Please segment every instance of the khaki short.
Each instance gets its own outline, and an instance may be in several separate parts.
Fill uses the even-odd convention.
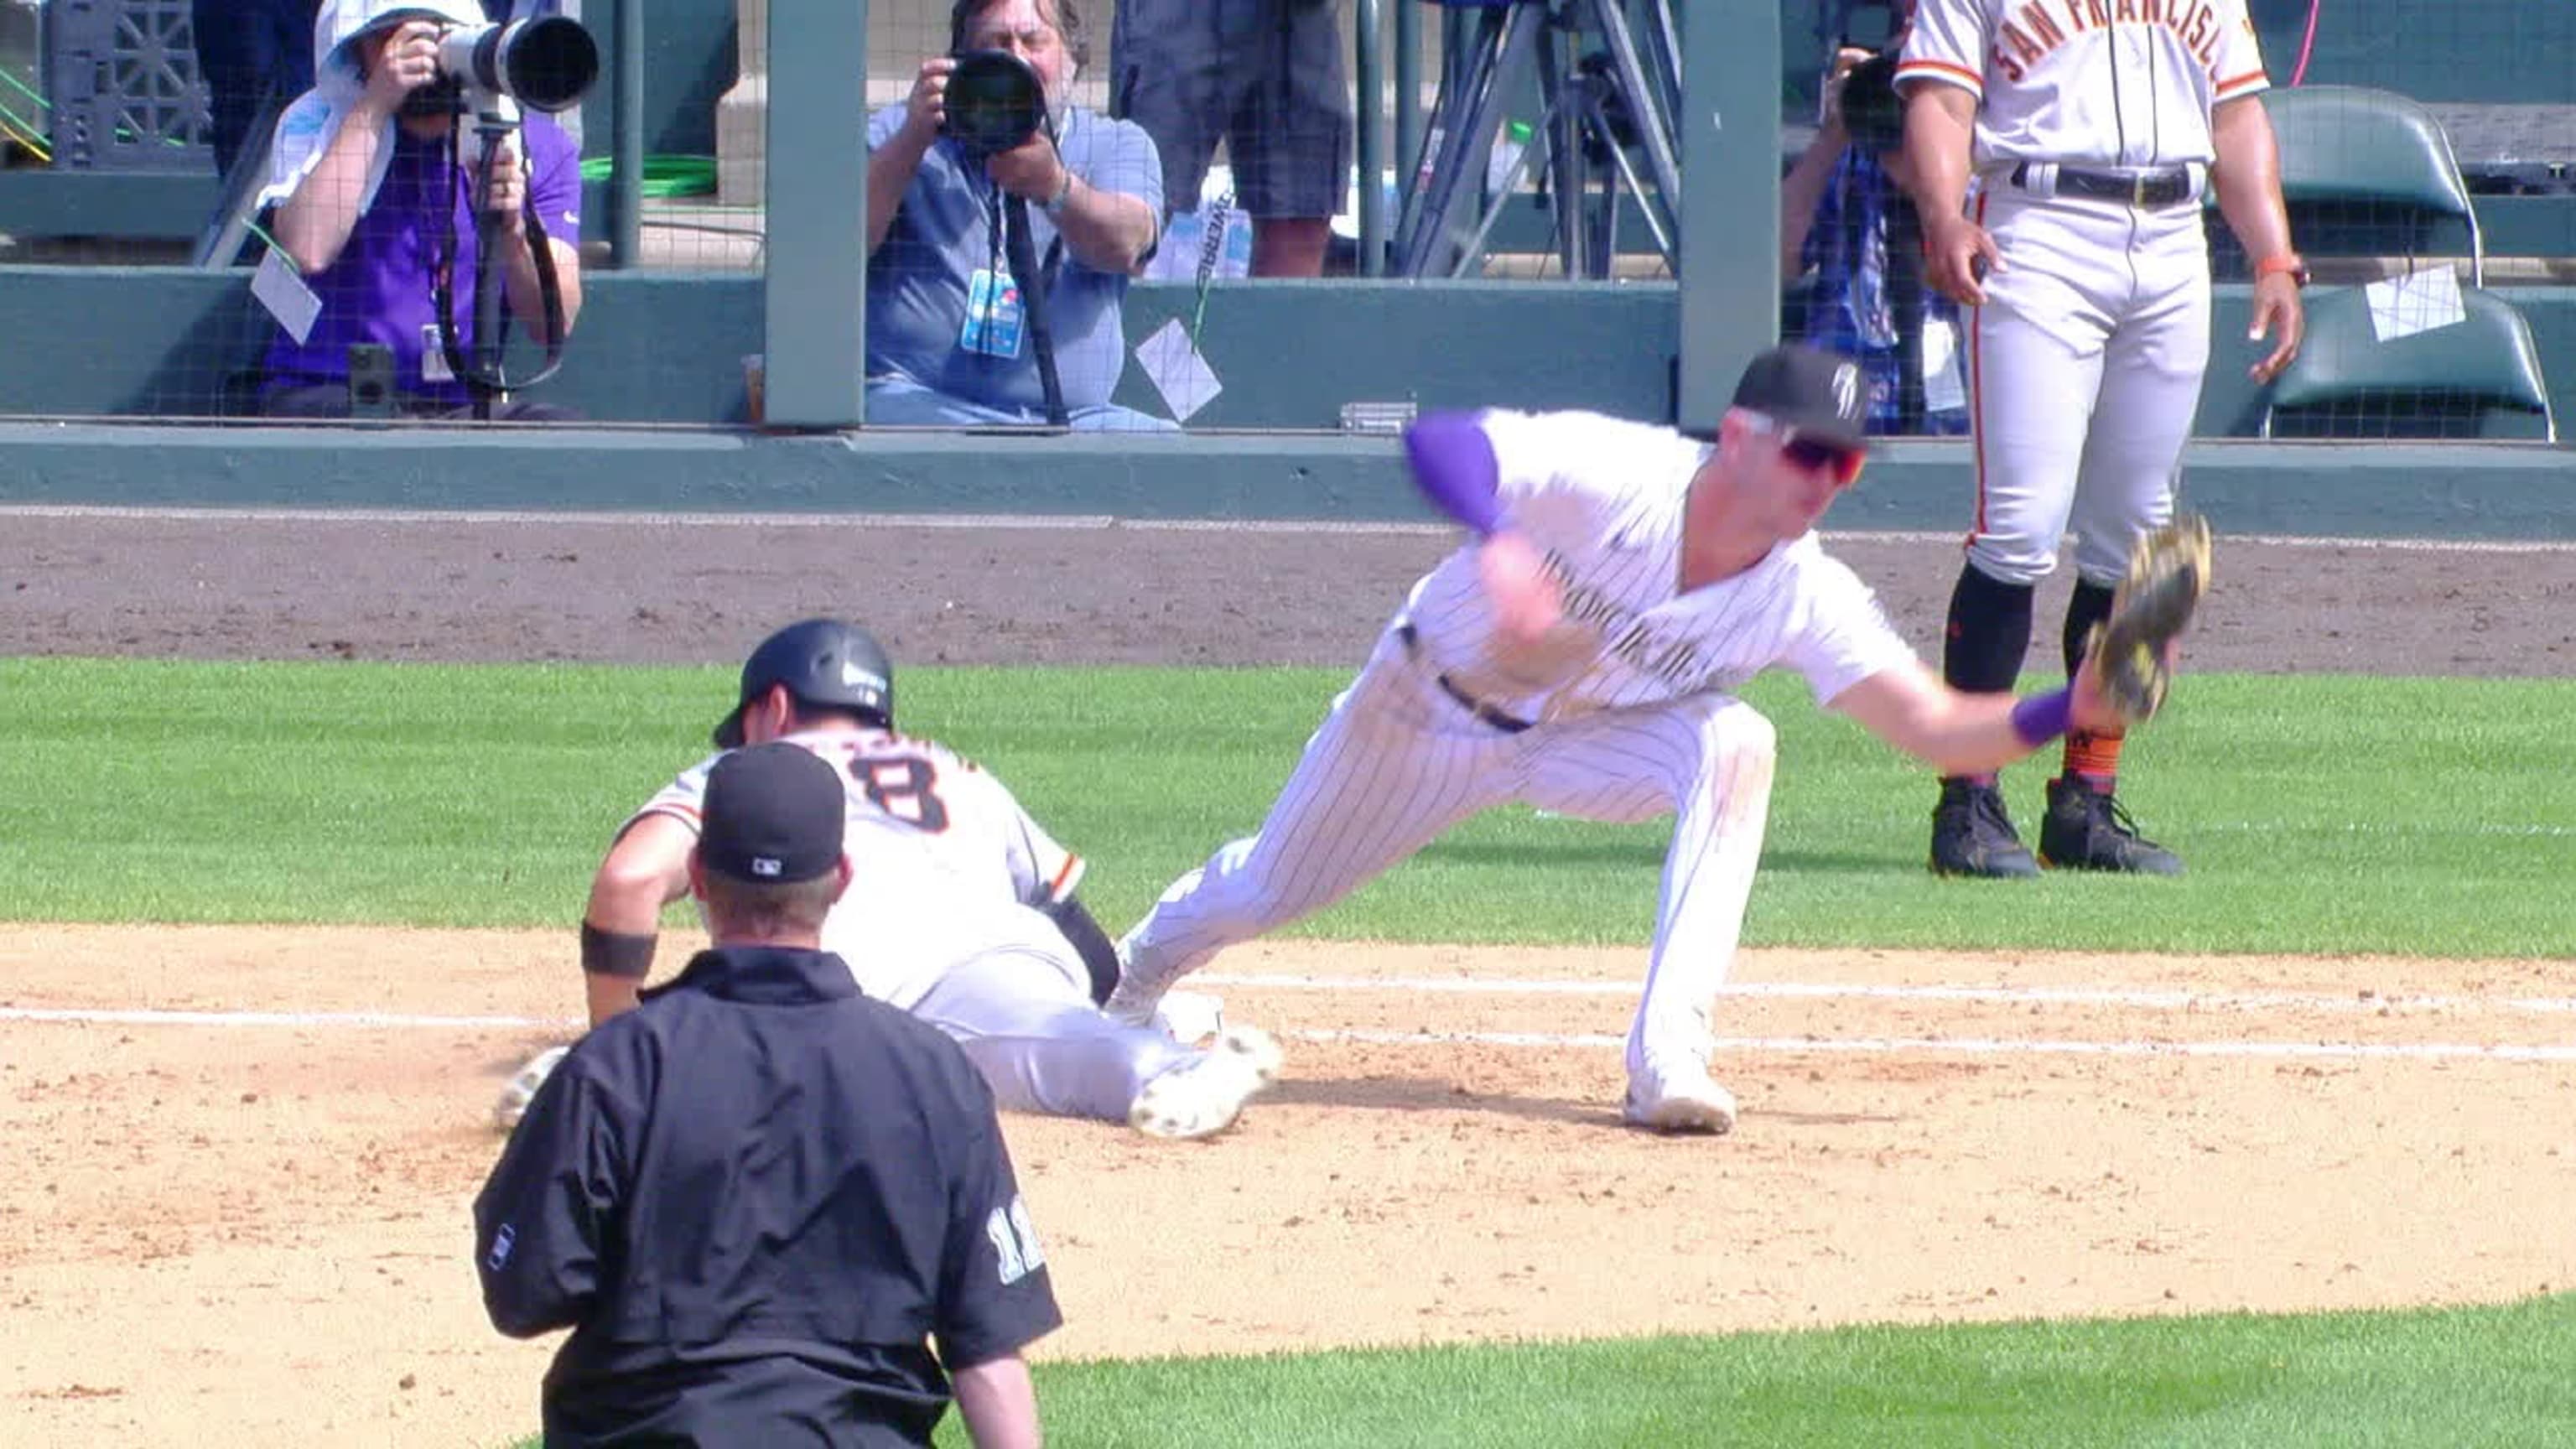
[[[1254,218],[1329,218],[1343,209],[1353,130],[1337,4],[1332,0],[1123,0],[1118,9],[1113,44],[1115,72],[1113,115],[1137,121],[1155,141],[1162,162],[1167,204],[1172,211],[1195,211],[1217,142],[1225,141],[1238,207]]]

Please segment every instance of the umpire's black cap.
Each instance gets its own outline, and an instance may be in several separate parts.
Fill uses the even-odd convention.
[[[1797,432],[1854,451],[1867,451],[1868,384],[1860,363],[1849,357],[1794,343],[1772,347],[1754,358],[1742,375],[1732,400],[1733,407],[1760,413]],[[1713,433],[1701,431],[1691,435],[1713,441]]]
[[[742,669],[737,707],[714,729],[713,740],[719,748],[734,749],[743,743],[742,715],[746,706],[782,685],[801,705],[846,710],[870,722],[891,727],[893,720],[892,666],[882,646],[864,629],[842,621],[819,617],[792,624],[767,637],[754,651]]]
[[[698,852],[706,870],[754,884],[787,884],[814,879],[832,871],[843,857],[846,794],[839,775],[831,765],[796,744],[773,742],[728,753],[711,768],[705,789]]]

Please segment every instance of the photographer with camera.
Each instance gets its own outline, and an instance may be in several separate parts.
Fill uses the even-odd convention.
[[[1897,52],[1910,21],[1911,0],[1893,0],[1890,43],[1881,50],[1839,45],[1822,84],[1823,110],[1817,134],[1782,181],[1780,254],[1783,282],[1801,288],[1788,331],[1813,345],[1860,360],[1869,391],[1868,422],[1873,433],[1958,435],[1968,428],[1956,304],[1925,287],[1920,259],[1921,226],[1907,197],[1901,109],[1893,84]]]
[[[486,327],[506,327],[498,302],[554,357],[580,311],[578,147],[546,114],[518,115],[515,97],[549,110],[573,103],[595,69],[595,52],[570,20],[541,21],[540,40],[558,45],[573,27],[573,49],[538,56],[518,26],[492,26],[472,0],[334,0],[315,20],[316,85],[280,118],[261,204],[288,276],[266,275],[257,290],[281,323],[267,355],[260,410],[268,416],[322,418],[369,414],[556,420],[575,416],[560,406],[509,399]],[[504,298],[484,299],[477,290],[496,270]]]
[[[1153,144],[1141,128],[1069,103],[1070,88],[1088,46],[1073,0],[957,0],[951,14],[950,53],[923,60],[908,100],[876,112],[869,124],[867,418],[871,424],[1054,424],[1080,430],[1169,429],[1173,424],[1108,402],[1125,363],[1122,303],[1130,280],[1153,251],[1160,232],[1161,170]]]

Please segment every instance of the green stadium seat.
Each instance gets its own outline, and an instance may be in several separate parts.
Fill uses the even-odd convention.
[[[2484,248],[2476,214],[2448,135],[2429,110],[2409,97],[2393,92],[2345,85],[2271,89],[2260,96],[2278,139],[2284,196],[2290,208],[2293,238],[2307,256],[2427,252],[2426,239],[2453,224],[2465,230],[2473,286],[2484,286]]]
[[[2368,439],[2409,438],[2521,438],[2555,442],[2555,424],[2533,335],[2523,315],[2491,291],[2464,288],[2465,320],[2381,342],[2374,334],[2366,288],[2316,289],[2307,297],[2307,333],[2300,355],[2270,387],[2261,428],[2264,437]]]

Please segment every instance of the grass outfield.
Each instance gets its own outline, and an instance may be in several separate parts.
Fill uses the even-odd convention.
[[[0,660],[0,726],[14,746],[0,765],[0,919],[568,925],[614,824],[705,749],[705,731],[730,700],[730,671]],[[1847,722],[1816,709],[1794,678],[1766,677],[1750,695],[1779,726],[1783,759],[1748,944],[2255,953],[2546,956],[2576,954],[2560,892],[2576,874],[2576,776],[2563,768],[2564,721],[2576,717],[2576,682],[2190,676],[2167,715],[2132,742],[2125,798],[2150,831],[2183,851],[2193,873],[2174,882],[2057,875],[2023,886],[1937,882],[1922,868],[1933,789],[1926,773]],[[914,670],[900,682],[905,723],[983,759],[1059,838],[1094,862],[1084,896],[1114,931],[1221,841],[1254,828],[1344,673],[1312,670]],[[1325,937],[1489,943],[1641,943],[1648,935],[1664,838],[1662,826],[1607,827],[1512,809],[1480,818],[1297,932]],[[2032,833],[2050,758],[2008,772],[2011,804]]]
[[[1035,1376],[1051,1443],[1091,1449],[1332,1449],[1342,1446],[1430,1445],[1480,1449],[1659,1449],[1700,1446],[2088,1449],[2124,1445],[2179,1449],[2364,1449],[2368,1446],[2538,1446],[2576,1441],[2576,1394],[2563,1370],[2576,1346],[2576,1297],[2560,1295],[2495,1308],[2301,1316],[2215,1315],[2150,1319],[1835,1330],[1281,1356],[1039,1365]],[[937,1443],[960,1449],[970,1442],[952,1413]]]
[[[1293,1446],[1437,1445],[1500,1449],[1679,1449],[1683,1446],[1904,1446],[1909,1449],[2261,1446],[2265,1449],[2564,1444],[2576,1437],[2576,1395],[2563,1370],[2576,1341],[2576,1298],[2558,1296],[2498,1308],[2366,1315],[2245,1316],[1839,1330],[1206,1360],[1040,1366],[1040,1401],[1060,1443],[1092,1449],[1289,1449]],[[939,1442],[961,1448],[969,1442],[952,1415]]]
[[[2388,1314],[1970,1326],[1207,1360],[1043,1365],[1039,1382],[1054,1443],[1085,1446],[1454,1445],[2514,1445],[2576,1442],[2576,1300],[2556,1296],[2501,1308]],[[7,660],[0,675],[0,919],[569,926],[614,823],[698,754],[729,697],[730,671]],[[1758,944],[2539,956],[2576,954],[2561,893],[2576,870],[2576,784],[2560,761],[2576,683],[2190,676],[2172,712],[2132,745],[2131,805],[2194,866],[2177,882],[2052,876],[2021,887],[1934,882],[1921,868],[1932,790],[1922,772],[1776,678],[1751,692],[1780,728],[1784,762],[1746,940]],[[1344,673],[1307,670],[914,670],[901,680],[905,722],[983,758],[1058,836],[1096,861],[1086,896],[1114,931],[1217,842],[1253,826]],[[1508,810],[1475,823],[1304,929],[1315,935],[1435,941],[1643,942],[1664,838],[1659,827],[1606,828]],[[2034,815],[2044,763],[2008,776],[2025,823]]]

